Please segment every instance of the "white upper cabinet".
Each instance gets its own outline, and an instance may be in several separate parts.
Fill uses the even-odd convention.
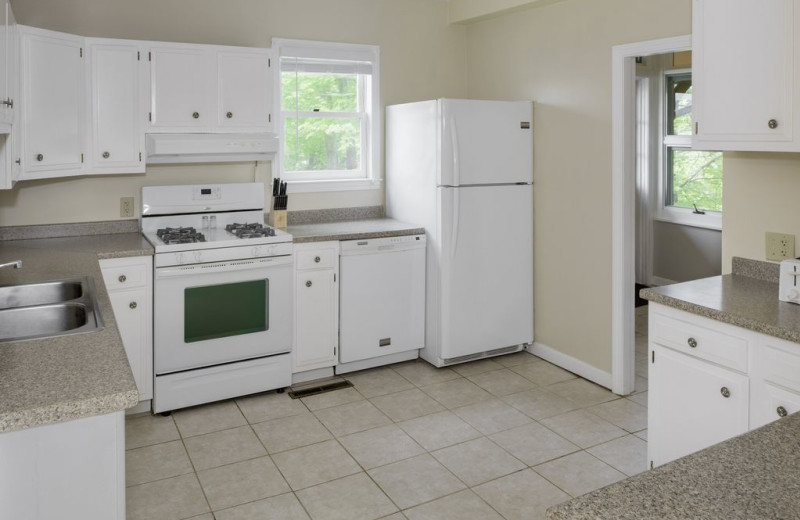
[[[271,131],[272,127],[273,80],[272,71],[272,55],[270,49],[249,49],[238,51],[221,51],[217,53],[219,102],[217,113],[219,126],[239,130]]]
[[[21,179],[30,179],[85,174],[83,159],[85,151],[85,120],[84,103],[85,95],[84,38],[72,35],[19,26],[21,35],[22,57],[22,97],[24,101],[20,107],[22,118]]]
[[[800,19],[800,0],[693,0],[693,89],[695,126],[694,149],[760,151],[800,151],[800,116],[795,115],[796,108],[800,109],[800,84],[794,78],[800,71],[800,52],[794,35]]]
[[[143,158],[144,148],[144,128],[147,118],[147,108],[143,97],[148,93],[146,79],[148,68],[142,59],[143,49],[139,43],[116,40],[87,39],[90,90],[89,99],[91,128],[90,167],[92,173],[140,173],[145,171]]]
[[[16,92],[16,84],[18,76],[16,68],[18,60],[16,59],[18,43],[15,20],[8,0],[1,0],[0,5],[0,124],[8,130],[8,125],[13,125],[13,102]]]

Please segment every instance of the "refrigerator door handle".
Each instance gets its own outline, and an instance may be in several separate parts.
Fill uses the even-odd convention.
[[[449,131],[452,145],[453,175],[453,186],[460,186],[460,171],[459,158],[460,156],[456,122],[454,114],[450,114],[449,119],[450,130]]]

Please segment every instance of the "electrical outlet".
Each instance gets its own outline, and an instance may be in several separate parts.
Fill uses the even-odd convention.
[[[120,200],[120,217],[129,218],[134,217],[134,197],[121,197]]]
[[[795,236],[790,234],[785,234],[770,232],[766,232],[766,259],[776,261],[793,258],[795,257]]]

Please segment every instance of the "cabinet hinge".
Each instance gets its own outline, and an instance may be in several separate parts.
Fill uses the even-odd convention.
[[[652,359],[652,363],[656,362],[655,361],[655,351],[652,351],[651,354]]]
[[[335,283],[337,279],[336,274],[335,272],[333,275],[333,279]]]
[[[81,47],[79,53],[79,55],[82,59],[83,55],[83,48]]]
[[[148,51],[148,61],[152,61],[152,56],[150,51]]]
[[[81,163],[84,163],[84,155],[85,154],[81,153]]]
[[[268,122],[272,123],[271,122],[271,114],[269,114],[268,117]]]
[[[137,51],[137,61],[140,61],[141,59],[141,55],[140,51]]]
[[[338,355],[337,354],[337,348],[338,347],[334,346],[334,356]]]
[[[654,465],[654,463],[651,459],[650,464],[650,469],[653,469]]]
[[[699,133],[699,123],[697,122],[695,122],[695,135],[698,135]]]
[[[139,162],[143,161],[142,160],[142,154],[143,153],[139,152]]]
[[[272,67],[271,66],[271,58],[268,58],[268,68]]]
[[[148,121],[152,122],[152,114],[150,111],[148,114]]]

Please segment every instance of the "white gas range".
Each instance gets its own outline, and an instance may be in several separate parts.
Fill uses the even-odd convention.
[[[293,248],[291,234],[264,225],[264,186],[260,183],[144,187],[142,191],[142,232],[155,248],[154,271],[154,365],[155,377],[153,411],[158,413],[218,400],[289,386],[291,382]]]

